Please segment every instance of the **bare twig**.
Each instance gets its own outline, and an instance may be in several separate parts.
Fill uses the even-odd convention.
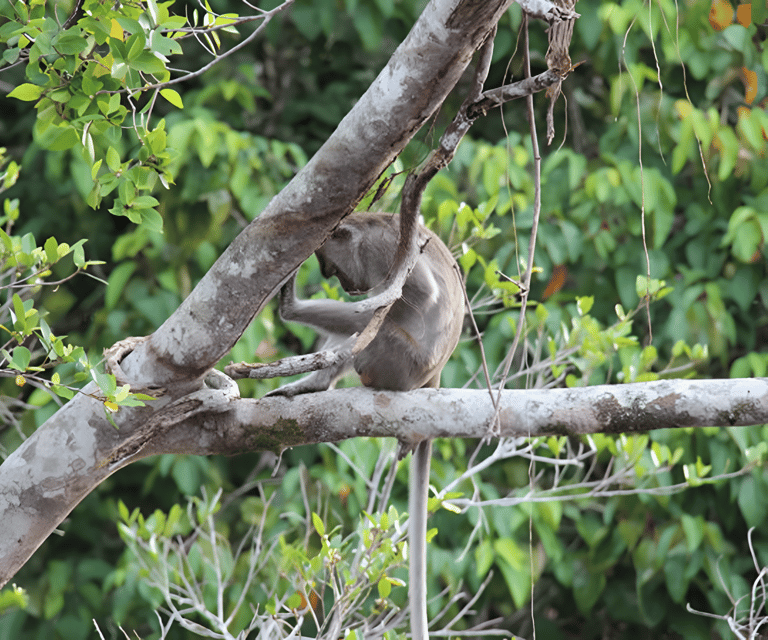
[[[325,369],[349,361],[353,355],[353,350],[358,334],[354,334],[337,348],[325,350],[304,355],[287,357],[271,363],[232,363],[226,366],[224,370],[226,374],[235,379],[247,378],[256,379],[266,379],[278,377],[285,377]]]
[[[521,301],[519,318],[516,333],[506,359],[498,389],[498,395],[494,420],[491,426],[492,433],[497,434],[501,393],[504,388],[518,345],[526,326],[526,312],[534,261],[536,242],[541,205],[541,161],[536,130],[535,115],[532,95],[527,95],[527,108],[534,163],[534,194],[533,219],[525,271],[522,278]],[[531,78],[530,55],[527,14],[524,14],[523,20],[525,61],[526,78]]]

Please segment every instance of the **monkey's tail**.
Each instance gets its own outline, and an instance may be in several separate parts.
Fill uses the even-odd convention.
[[[409,535],[410,556],[409,567],[409,595],[411,627],[411,639],[416,640],[428,640],[426,573],[426,557],[427,511],[432,444],[431,440],[422,440],[414,449],[410,466]]]

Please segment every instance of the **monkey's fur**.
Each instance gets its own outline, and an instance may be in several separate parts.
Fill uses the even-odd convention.
[[[365,386],[391,390],[409,390],[424,387],[439,387],[440,372],[457,344],[463,323],[464,301],[461,282],[455,261],[447,248],[435,234],[420,225],[418,244],[422,248],[416,264],[404,284],[402,297],[394,303],[375,338],[347,365],[315,372],[303,379],[275,390],[280,394],[287,395],[328,389],[353,366]],[[336,276],[344,290],[350,293],[374,292],[388,274],[398,242],[399,216],[367,212],[350,215],[316,252],[324,278]],[[362,332],[372,317],[374,311],[359,311],[357,303],[328,300],[298,300],[291,280],[280,292],[280,315],[284,320],[309,325],[328,337],[322,348],[333,348],[345,342],[352,334]]]
[[[419,224],[417,245],[421,248],[416,264],[405,282],[401,298],[393,304],[376,336],[351,362],[315,372],[272,393],[288,395],[328,389],[353,366],[364,385],[373,388],[404,391],[424,387],[438,388],[442,369],[458,343],[464,318],[463,286],[456,263],[447,247],[434,233]],[[398,245],[400,217],[390,214],[365,212],[351,215],[340,225],[316,253],[324,277],[336,276],[344,290],[350,293],[375,292],[389,273]],[[409,519],[412,638],[427,638],[426,608],[419,604],[426,602],[426,518],[431,442],[425,439],[416,446],[411,464]],[[283,319],[311,326],[328,337],[322,348],[337,348],[354,334],[364,331],[374,311],[362,311],[356,303],[330,300],[297,300],[292,278],[280,292],[280,314]]]

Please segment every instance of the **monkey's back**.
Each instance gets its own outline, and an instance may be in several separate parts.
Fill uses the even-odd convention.
[[[355,359],[354,366],[364,385],[379,389],[407,390],[428,386],[437,388],[442,369],[458,343],[464,319],[464,293],[459,268],[449,250],[438,236],[419,224],[419,246],[423,247],[415,265],[404,285],[402,297],[394,303],[375,338]],[[324,275],[337,275],[344,288],[349,291],[369,290],[381,283],[387,275],[396,251],[399,235],[399,217],[390,213],[355,213],[346,219],[318,252]]]

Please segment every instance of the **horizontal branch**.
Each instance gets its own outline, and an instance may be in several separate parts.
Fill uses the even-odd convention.
[[[173,451],[196,454],[235,453],[260,448],[279,450],[285,447],[322,442],[332,442],[360,436],[395,437],[402,441],[413,443],[425,438],[448,437],[483,437],[487,435],[495,410],[488,391],[451,389],[387,392],[356,388],[301,395],[293,398],[240,399],[231,403],[231,411],[201,417],[203,422],[180,423],[153,441],[141,455]],[[768,423],[768,379],[676,380],[552,390],[506,390],[501,394],[500,435],[506,437],[561,435],[580,435],[592,433],[644,433],[655,429],[710,426],[741,426]]]

